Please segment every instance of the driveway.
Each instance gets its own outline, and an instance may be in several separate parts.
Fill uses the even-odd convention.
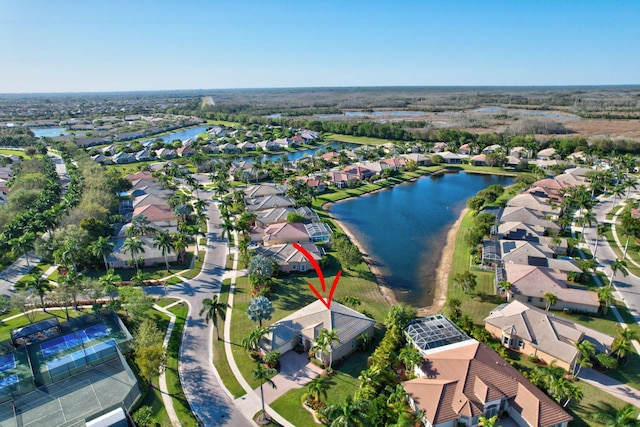
[[[612,395],[633,405],[637,408],[640,408],[640,391],[637,390],[627,385],[600,372],[590,368],[582,368],[579,373],[578,377],[582,380]]]
[[[280,365],[281,369],[279,374],[275,376],[272,380],[276,385],[277,389],[273,389],[268,383],[263,386],[265,403],[270,404],[291,389],[301,388],[323,372],[321,368],[310,362],[306,353],[299,354],[294,351],[288,351],[280,357]],[[260,396],[260,388],[258,387],[255,391]]]

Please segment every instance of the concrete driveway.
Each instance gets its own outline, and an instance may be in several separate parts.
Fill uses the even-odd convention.
[[[306,353],[299,354],[294,351],[288,351],[279,358],[281,369],[279,374],[275,376],[272,380],[276,385],[277,389],[273,389],[270,385],[265,383],[263,387],[265,400],[265,404],[270,404],[291,389],[301,388],[323,372],[321,368],[315,365],[310,362]],[[260,396],[260,388],[258,387],[255,391]]]

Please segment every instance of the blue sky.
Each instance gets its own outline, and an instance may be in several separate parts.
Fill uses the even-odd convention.
[[[0,92],[61,92],[327,86],[574,85],[640,84],[640,1],[542,0],[531,1],[453,0],[378,1],[342,0],[290,1],[270,0],[184,1],[0,0]]]

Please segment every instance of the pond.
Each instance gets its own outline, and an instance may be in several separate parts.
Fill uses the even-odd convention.
[[[514,180],[510,177],[459,172],[433,175],[386,190],[336,203],[329,207],[330,212],[347,227],[380,270],[388,285],[393,291],[398,301],[419,307],[431,305],[433,298],[432,292],[435,282],[435,277],[449,229],[455,222],[466,205],[466,200],[491,184],[510,185]]]

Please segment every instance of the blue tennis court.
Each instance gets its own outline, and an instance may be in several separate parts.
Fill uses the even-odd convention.
[[[80,331],[62,336],[40,344],[41,352],[45,358],[56,354],[69,348],[73,348],[91,340],[99,338],[107,335],[111,332],[103,322]]]
[[[118,344],[114,339],[110,339],[110,340],[96,344],[83,350],[80,350],[57,359],[47,362],[46,363],[46,367],[50,372],[54,371],[58,368],[65,367],[71,364],[75,367],[80,367],[86,365],[86,358],[90,361],[94,361],[98,359],[97,354],[114,347]]]
[[[0,356],[0,372],[2,372],[15,368],[15,358],[13,353],[11,353],[6,355]]]

